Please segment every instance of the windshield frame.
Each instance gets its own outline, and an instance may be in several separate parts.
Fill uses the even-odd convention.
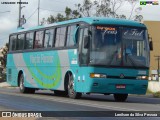
[[[90,57],[91,52],[92,48],[92,43],[95,38],[95,29],[93,29],[97,26],[102,26],[111,27],[115,27],[119,29],[119,30],[116,31],[121,33],[119,33],[120,38],[119,38],[121,42],[121,48],[124,44],[124,39],[122,38],[122,34],[123,28],[127,28],[132,29],[132,28],[141,29],[145,31],[144,36],[145,34],[145,39],[144,39],[146,46],[147,51],[146,49],[146,51],[147,57],[149,57],[149,50],[150,52],[149,47],[149,45],[147,28],[145,27],[129,26],[112,25],[107,25],[108,24],[104,25],[93,25],[92,28],[92,35],[90,44],[89,53],[88,55],[90,56],[88,58],[90,59],[88,61],[92,60],[91,59],[91,55]],[[134,68],[138,69],[137,68],[143,69],[147,69],[149,68],[149,64],[144,64],[146,65],[144,66],[134,66],[136,65],[132,66],[116,65],[106,65],[102,64],[101,66],[101,64],[97,64],[91,63],[89,62],[88,65],[91,66],[101,67],[116,68],[131,68],[136,69]],[[147,58],[146,59],[147,63],[149,63],[150,60],[151,59]],[[123,49],[122,48],[121,55],[125,54],[124,53]],[[122,56],[121,62],[123,63],[124,59],[123,61],[124,58]]]

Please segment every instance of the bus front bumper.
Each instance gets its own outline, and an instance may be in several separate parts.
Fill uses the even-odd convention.
[[[84,92],[91,93],[105,93],[112,94],[116,93],[123,94],[145,94],[147,90],[148,84],[148,80],[144,80],[130,79],[109,79],[97,78],[93,78],[95,79],[90,79],[88,83],[84,86],[86,88],[82,89],[86,91]]]

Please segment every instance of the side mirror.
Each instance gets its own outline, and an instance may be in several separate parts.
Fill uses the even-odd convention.
[[[150,50],[153,51],[153,42],[151,40],[149,43]]]
[[[150,51],[153,51],[153,45],[152,36],[151,38],[149,34],[148,33],[149,45]]]
[[[89,48],[90,38],[89,36],[85,36],[84,39],[84,48],[87,49]]]

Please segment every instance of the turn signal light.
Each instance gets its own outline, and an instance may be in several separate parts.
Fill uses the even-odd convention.
[[[91,73],[90,72],[90,77],[93,78],[107,78],[107,75],[103,74]]]
[[[137,76],[136,80],[137,79],[144,80],[148,80],[148,76]]]

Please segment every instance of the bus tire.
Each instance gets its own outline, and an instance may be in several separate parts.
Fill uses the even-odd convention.
[[[77,99],[81,98],[82,94],[83,93],[76,92],[74,89],[74,82],[73,75],[71,74],[69,74],[68,88],[68,96],[73,99]]]
[[[24,78],[23,74],[21,74],[19,80],[19,88],[21,93],[35,93],[35,89],[31,88],[29,88],[25,87],[24,82]]]
[[[114,94],[114,97],[115,101],[120,102],[125,102],[128,96],[128,94]]]

